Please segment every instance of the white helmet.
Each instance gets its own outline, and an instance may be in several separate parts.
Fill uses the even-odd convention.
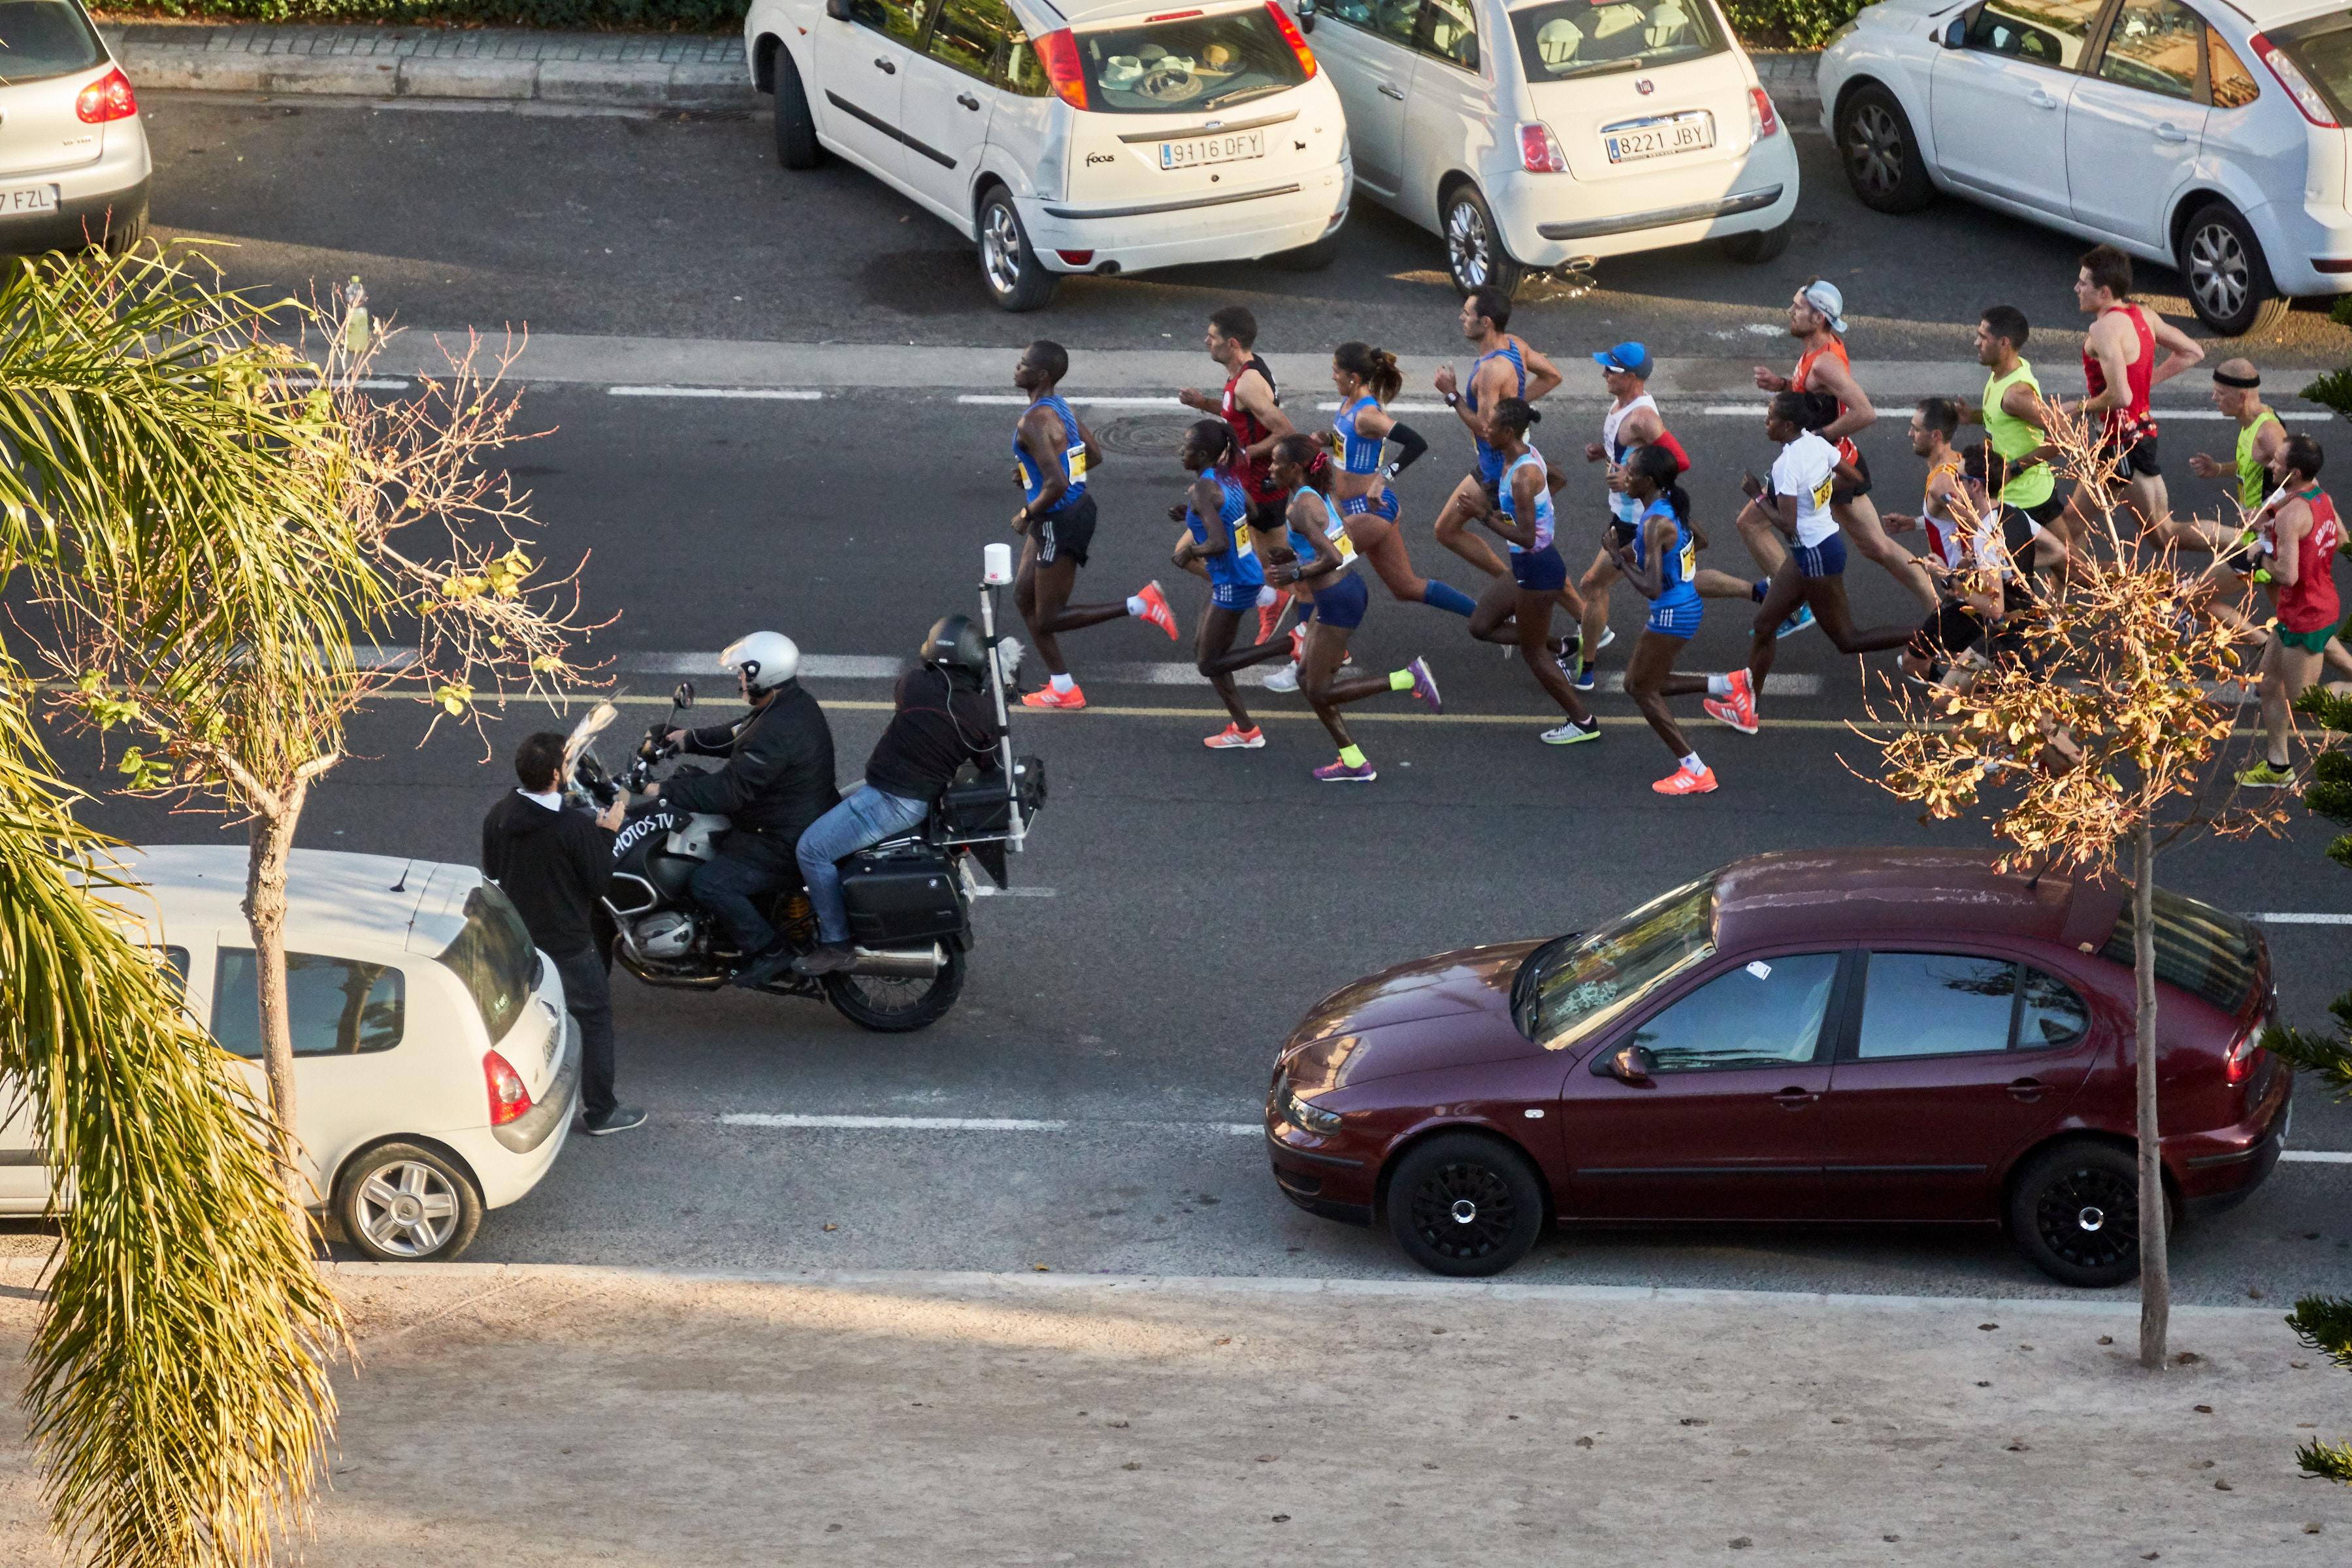
[[[719,656],[721,665],[731,672],[739,673],[749,690],[754,694],[770,690],[795,678],[801,659],[794,641],[776,632],[761,631],[747,635],[726,647]]]

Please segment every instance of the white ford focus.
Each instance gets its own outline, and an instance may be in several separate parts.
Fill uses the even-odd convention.
[[[313,1206],[330,1206],[351,1244],[373,1258],[451,1259],[473,1240],[486,1210],[516,1202],[540,1181],[562,1148],[575,1108],[582,1048],[553,965],[543,962],[506,896],[471,867],[299,849],[291,856],[286,926],[289,1005],[296,1058],[297,1127]],[[236,846],[184,845],[121,851],[126,869],[151,889],[160,926],[142,934],[180,978],[188,1014],[241,1064],[255,1091],[265,1098],[252,940],[242,910],[247,852]],[[0,1214],[42,1214],[53,1196],[28,1109],[0,1100]],[[143,916],[131,896],[116,896],[129,911]]]
[[[822,148],[856,164],[976,241],[985,284],[1002,308],[1024,311],[1045,306],[1064,273],[1111,274],[1192,263],[1276,257],[1300,268],[1327,265],[1351,192],[1347,129],[1338,99],[1292,15],[1265,0],[1153,8],[1128,0],[753,0],[744,24],[747,58],[756,87],[774,95],[777,158],[788,169],[814,167]]]
[[[1885,0],[1865,9],[1825,49],[1819,70],[1824,118],[1857,197],[1881,212],[1916,210],[1938,189],[2177,268],[2197,314],[2214,331],[2229,336],[2274,328],[2295,296],[2352,292],[2352,13],[2338,0]]]

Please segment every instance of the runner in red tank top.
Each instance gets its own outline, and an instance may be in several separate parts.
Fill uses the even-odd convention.
[[[2342,530],[2331,500],[2316,485],[2324,454],[2312,437],[2297,432],[2282,441],[2270,470],[2287,497],[2271,509],[2263,530],[2273,544],[2269,566],[2254,577],[2269,584],[2279,611],[2262,662],[2260,691],[2266,743],[2266,759],[2237,774],[2239,784],[2252,787],[2287,787],[2295,780],[2288,763],[2289,707],[2293,699],[2319,681],[2327,641],[2334,636],[2341,605],[2331,577],[2334,559],[2342,541]]]
[[[1272,370],[1253,351],[1258,330],[1252,310],[1235,304],[1212,311],[1204,341],[1205,351],[1228,374],[1220,397],[1213,399],[1189,386],[1177,394],[1180,402],[1202,413],[1223,417],[1249,459],[1238,477],[1249,502],[1249,526],[1259,531],[1279,532],[1288,497],[1271,479],[1271,461],[1275,444],[1296,430],[1279,407]],[[1278,626],[1288,594],[1268,589],[1261,604],[1260,641],[1270,640]]]
[[[2115,247],[2102,245],[2082,256],[2075,288],[2079,309],[2095,317],[2082,352],[2088,396],[2071,412],[2099,420],[2098,456],[2114,463],[2113,483],[2141,530],[2172,537],[2168,492],[2158,460],[2158,428],[2148,402],[2153,387],[2202,360],[2201,348],[2147,308],[2129,302],[2133,269],[2130,258]],[[2079,483],[2066,510],[2053,526],[2079,553],[2091,521],[2101,515],[2100,499]]]

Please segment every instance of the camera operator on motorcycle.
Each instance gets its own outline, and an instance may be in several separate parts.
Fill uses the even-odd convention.
[[[735,672],[751,713],[730,724],[668,731],[667,743],[688,753],[726,757],[724,767],[713,773],[678,774],[652,788],[634,805],[662,805],[676,812],[725,815],[732,825],[713,858],[701,864],[691,879],[691,895],[722,924],[744,961],[732,984],[754,988],[778,973],[790,960],[789,948],[762,914],[762,907],[798,879],[793,850],[803,833],[837,805],[833,738],[824,710],[795,679],[801,656],[794,642],[779,633],[761,631],[746,636],[720,652],[721,665]]]
[[[957,615],[937,621],[923,641],[919,668],[901,677],[895,691],[895,713],[866,763],[864,784],[801,836],[796,857],[815,913],[821,945],[792,963],[795,973],[815,977],[845,968],[855,960],[837,860],[923,825],[933,803],[968,761],[986,774],[1001,775],[995,710],[986,691],[987,651],[982,634],[967,616]]]

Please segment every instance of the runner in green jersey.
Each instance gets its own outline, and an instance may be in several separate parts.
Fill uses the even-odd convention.
[[[2021,356],[2030,331],[2026,316],[2013,306],[1996,305],[1984,311],[1974,336],[1979,361],[1989,371],[1979,406],[1962,410],[1962,422],[1984,426],[1992,449],[2001,458],[2004,482],[1995,489],[2000,502],[2021,511],[2042,527],[2051,527],[2063,509],[2049,460],[2053,451],[2045,442],[2041,390],[2031,363]]]

